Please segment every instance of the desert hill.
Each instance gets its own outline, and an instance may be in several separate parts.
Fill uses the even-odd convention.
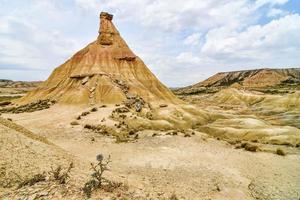
[[[225,88],[229,87],[238,88],[263,88],[286,87],[299,87],[300,83],[300,68],[273,69],[267,68],[262,69],[248,70],[239,71],[223,72],[218,73],[211,77],[203,81],[193,85],[175,90],[176,94],[190,94],[197,93],[201,91],[205,90],[205,88]]]
[[[16,81],[4,79],[0,79],[0,92],[1,96],[4,95],[11,94],[23,94],[27,92],[36,88],[41,82],[39,81]]]
[[[113,16],[103,11],[100,15],[100,22],[99,35],[96,41],[93,42],[78,52],[63,64],[54,70],[50,77],[35,90],[26,95],[19,103],[25,104],[44,99],[56,100],[60,103],[73,104],[83,104],[87,105],[103,103],[120,103],[126,100],[141,98],[145,101],[151,101],[170,102],[174,103],[179,101],[171,91],[167,88],[153,75],[140,58],[133,53],[125,42],[112,22]]]
[[[38,86],[41,82],[39,81],[16,81],[5,79],[0,79],[0,87],[3,88],[34,88]]]

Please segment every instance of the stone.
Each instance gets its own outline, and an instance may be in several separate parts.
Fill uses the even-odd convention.
[[[135,102],[135,108],[136,112],[141,112],[142,108],[142,106],[141,102],[137,102],[136,104]]]
[[[89,78],[88,76],[84,78],[81,82],[82,85],[86,84],[88,82]]]

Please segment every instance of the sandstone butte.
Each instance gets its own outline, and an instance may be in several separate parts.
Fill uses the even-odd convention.
[[[91,43],[74,55],[68,60],[53,71],[49,78],[36,89],[30,92],[16,103],[25,104],[40,100],[46,99],[55,100],[59,103],[64,104],[83,104],[88,105],[108,103],[107,104],[121,103],[125,100],[131,98],[142,98],[145,102],[172,103],[176,104],[180,102],[171,91],[158,80],[151,72],[140,58],[134,54],[123,39],[118,31],[112,22],[113,15],[105,12],[101,12],[100,17],[100,23],[99,34],[97,40]]]

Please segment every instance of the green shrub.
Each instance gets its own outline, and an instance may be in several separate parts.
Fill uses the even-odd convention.
[[[109,170],[109,164],[111,163],[110,156],[105,160],[102,154],[98,154],[96,158],[98,162],[95,164],[91,163],[91,169],[94,171],[92,172],[90,180],[87,181],[84,186],[83,189],[84,194],[89,198],[91,197],[92,191],[102,188],[104,184],[109,185],[111,185],[111,181],[110,181],[103,177],[104,172]]]

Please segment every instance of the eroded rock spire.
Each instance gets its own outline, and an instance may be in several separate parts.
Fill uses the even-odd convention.
[[[113,44],[114,36],[115,34],[119,34],[119,33],[115,27],[112,22],[113,17],[114,16],[106,12],[101,12],[100,15],[100,23],[98,41],[101,45],[111,45]]]

